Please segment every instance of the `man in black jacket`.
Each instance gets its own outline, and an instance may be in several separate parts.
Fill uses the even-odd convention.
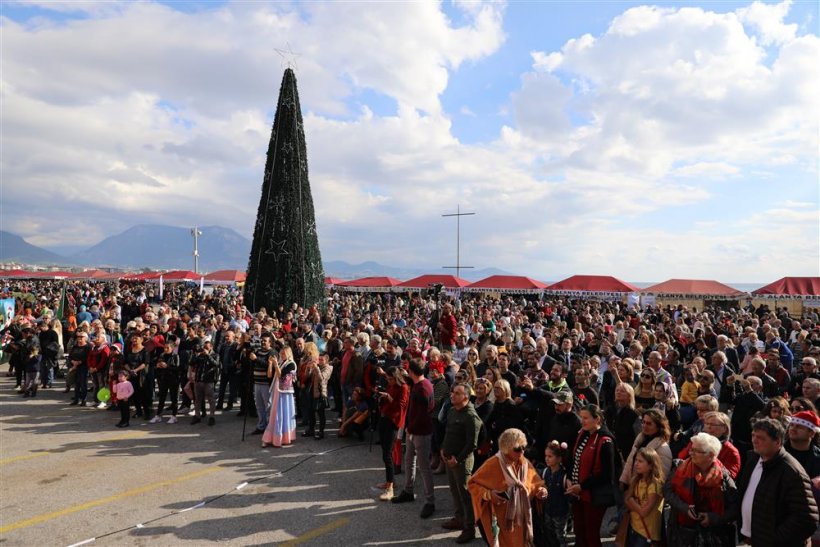
[[[194,401],[195,415],[191,422],[192,425],[199,423],[203,401],[207,400],[208,404],[209,414],[208,425],[212,427],[215,423],[214,411],[215,413],[215,386],[219,373],[219,364],[215,354],[212,351],[212,346],[210,341],[206,341],[192,360],[190,365],[194,370],[195,377],[194,394],[195,394]]]
[[[807,541],[817,529],[818,519],[818,509],[812,494],[810,480],[800,464],[783,449],[784,428],[778,421],[764,417],[753,425],[752,440],[754,452],[749,454],[738,483],[742,499],[741,510],[741,534],[748,539],[751,545],[787,547],[805,546]]]
[[[40,382],[43,388],[48,388],[52,387],[54,376],[54,371],[59,353],[59,340],[57,332],[52,328],[48,316],[40,324],[39,340],[42,358],[40,372]]]

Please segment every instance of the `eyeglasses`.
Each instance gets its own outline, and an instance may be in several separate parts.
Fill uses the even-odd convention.
[[[523,446],[518,446],[513,448],[512,450],[517,453],[523,453],[526,449],[526,445],[521,445]]]

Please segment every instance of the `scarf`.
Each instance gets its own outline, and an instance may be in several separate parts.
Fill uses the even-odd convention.
[[[517,477],[512,467],[505,460],[503,454],[499,451],[496,455],[499,461],[505,481],[508,487],[506,491],[509,498],[504,526],[507,531],[512,531],[517,525],[524,528],[526,545],[531,545],[533,541],[533,534],[532,515],[530,509],[529,497],[525,483],[529,465],[528,461],[524,458]]]
[[[712,512],[720,515],[724,515],[724,500],[723,485],[724,467],[719,460],[715,460],[713,465],[705,474],[701,474],[696,466],[692,463],[691,459],[687,459],[679,465],[672,478],[672,486],[675,493],[688,505],[694,505],[696,512]],[[680,525],[693,527],[698,524],[685,513],[678,513],[677,520]]]

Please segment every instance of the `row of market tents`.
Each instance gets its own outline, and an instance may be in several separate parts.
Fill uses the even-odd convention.
[[[581,297],[596,297],[620,300],[628,295],[654,295],[660,300],[676,299],[710,301],[726,300],[731,301],[750,297],[761,298],[787,298],[816,300],[820,295],[820,277],[785,277],[748,293],[713,280],[671,279],[642,289],[612,276],[588,275],[575,275],[550,285],[526,276],[494,275],[473,283],[452,275],[424,275],[404,281],[389,277],[367,277],[350,280],[329,277],[325,279],[327,285],[338,291],[361,292],[400,292],[426,290],[439,286],[448,291],[481,292],[523,294],[548,294]],[[81,272],[51,271],[30,272],[22,270],[0,270],[0,278],[35,279],[68,279],[110,281],[148,281],[170,283],[187,282],[209,284],[242,284],[246,273],[239,270],[222,270],[204,274],[184,270],[136,273],[90,270]]]

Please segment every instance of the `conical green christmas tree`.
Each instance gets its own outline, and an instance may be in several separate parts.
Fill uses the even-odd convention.
[[[308,306],[321,303],[324,291],[324,273],[318,241],[313,202],[309,183],[305,136],[295,74],[290,67],[284,73],[268,149],[262,188],[244,292],[245,305],[254,312],[264,306],[269,313],[275,312],[283,304],[287,310],[293,303]]]

